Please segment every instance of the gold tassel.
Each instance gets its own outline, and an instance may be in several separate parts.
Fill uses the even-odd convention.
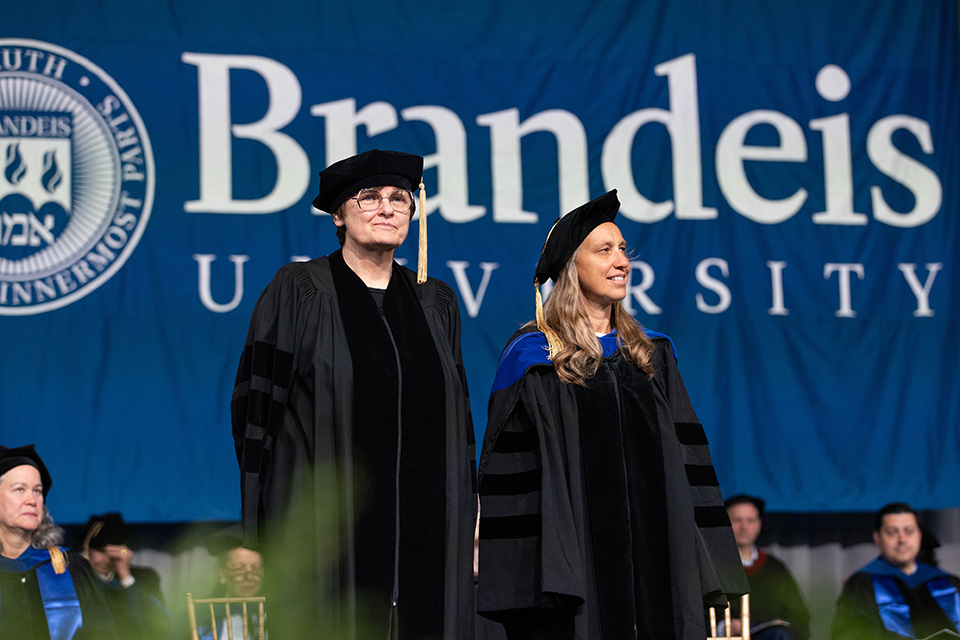
[[[56,574],[62,574],[66,572],[66,556],[60,548],[56,546],[52,546],[48,548],[51,558],[51,563]]]
[[[419,225],[418,261],[417,284],[424,284],[427,279],[427,219],[425,187],[421,176],[419,187],[419,206],[420,210]]]
[[[548,344],[548,360],[552,361],[562,347],[562,343],[559,337],[546,323],[539,283],[535,278],[536,312],[537,329],[544,334]]]
[[[90,529],[86,535],[82,547],[83,551],[82,552],[83,557],[89,560],[89,550],[91,541],[99,534],[104,525],[104,521],[96,521],[91,525]]]

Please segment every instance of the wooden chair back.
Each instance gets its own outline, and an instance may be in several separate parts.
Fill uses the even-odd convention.
[[[249,597],[193,598],[192,593],[187,593],[188,615],[192,640],[200,640],[197,607],[201,607],[204,623],[208,612],[212,640],[265,640],[265,596]],[[249,607],[253,605],[257,606],[257,633],[253,635],[249,622]],[[236,616],[242,621],[239,625],[233,624]],[[221,626],[227,632],[221,635]],[[234,629],[238,625],[241,629]]]
[[[716,618],[716,611],[712,606],[709,610],[709,618],[710,626],[708,640],[750,640],[750,621],[749,594],[746,594],[741,597],[741,614],[739,618],[741,625],[741,632],[736,635],[732,635],[731,624],[731,608],[728,604],[724,611],[724,620],[723,631],[724,635],[718,635],[717,630],[718,624]]]

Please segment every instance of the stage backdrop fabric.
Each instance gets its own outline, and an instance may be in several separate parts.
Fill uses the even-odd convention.
[[[276,270],[286,262],[325,255],[338,248],[331,219],[310,208],[322,167],[371,147],[425,155],[430,275],[449,282],[460,296],[464,354],[478,439],[486,423],[486,402],[500,350],[511,333],[534,314],[533,269],[547,231],[560,214],[615,187],[623,204],[617,221],[633,253],[627,306],[645,326],[672,336],[693,404],[706,428],[722,490],[761,494],[775,511],[868,511],[894,499],[928,509],[960,505],[960,307],[955,257],[960,246],[958,20],[956,2],[611,0],[607,2],[351,2],[145,1],[89,4],[63,1],[3,4],[0,24],[0,444],[36,443],[55,479],[48,503],[60,522],[84,522],[90,513],[119,509],[131,521],[218,520],[239,517],[239,481],[228,415],[232,385],[253,304]],[[397,258],[415,263],[417,221]]]

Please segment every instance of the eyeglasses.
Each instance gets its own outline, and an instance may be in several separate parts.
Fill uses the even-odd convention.
[[[227,565],[225,568],[227,573],[234,579],[238,579],[247,576],[258,578],[263,576],[263,567],[240,565]]]
[[[385,196],[375,189],[364,189],[351,199],[357,200],[359,208],[363,211],[370,212],[378,210],[384,197],[387,199],[393,209],[405,212],[410,212],[413,202],[413,196],[410,191],[403,189],[396,189],[391,193]]]

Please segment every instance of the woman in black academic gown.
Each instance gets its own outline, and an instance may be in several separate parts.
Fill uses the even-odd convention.
[[[53,480],[33,445],[14,448],[0,447],[0,638],[22,640],[116,640],[116,634],[106,602],[87,561],[79,553],[69,553],[61,547],[63,531],[53,523],[44,502]]]
[[[479,613],[503,623],[509,638],[576,638],[585,640],[647,638],[703,640],[705,606],[725,603],[725,596],[748,591],[702,428],[692,408],[677,367],[674,346],[668,337],[643,329],[622,306],[630,265],[624,240],[613,220],[620,207],[614,190],[565,215],[550,231],[536,270],[538,317],[510,340],[502,354],[493,388],[479,470],[481,502],[478,601]],[[556,283],[541,312],[539,284],[550,278]]]
[[[426,276],[424,250],[418,272],[400,266],[392,258],[407,234],[416,207],[412,192],[420,187],[423,208],[422,157],[374,149],[335,163],[322,171],[315,207],[331,214],[342,248],[326,257],[283,266],[257,301],[237,375],[232,404],[233,430],[241,469],[245,545],[265,545],[267,611],[282,602],[284,616],[271,616],[271,632],[288,637],[334,637],[468,640],[473,637],[474,597],[472,553],[476,513],[473,434],[461,357],[458,301],[449,285]],[[426,212],[421,210],[420,231],[422,244]]]

